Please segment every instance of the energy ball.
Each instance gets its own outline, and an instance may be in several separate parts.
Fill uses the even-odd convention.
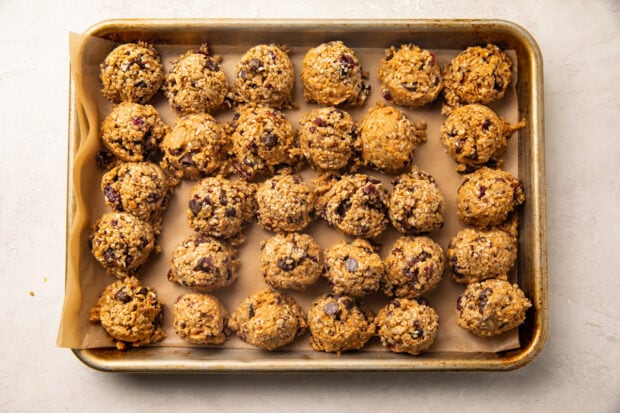
[[[464,284],[481,281],[490,278],[507,279],[508,274],[514,265],[517,257],[517,240],[513,235],[498,229],[485,230],[468,228],[460,231],[450,241],[447,248],[448,265],[451,270],[450,278],[459,283]]]
[[[391,351],[398,353],[405,353],[416,355],[430,348],[435,340],[440,318],[432,307],[404,298],[393,300],[379,311],[375,321],[377,332],[382,344]]]
[[[314,205],[314,195],[309,186],[304,183],[299,175],[277,175],[261,183],[256,191],[257,211],[256,215],[259,224],[262,228],[279,233],[301,231],[311,222]]]
[[[227,153],[231,146],[230,140],[225,131],[211,115],[204,113],[186,115],[179,119],[170,133],[165,136],[162,145],[164,156],[161,164],[164,169],[172,174],[176,183],[182,178],[199,179],[225,170],[228,160]]]
[[[388,194],[379,180],[362,174],[336,176],[332,175],[325,175],[315,180],[316,205],[315,209],[317,215],[322,217],[327,223],[347,235],[364,238],[374,238],[381,234],[387,226],[387,204]]]
[[[515,131],[524,126],[524,121],[515,125],[511,125],[488,107],[478,104],[472,104],[457,107],[450,113],[441,127],[441,142],[450,156],[460,165],[456,168],[460,172],[471,171],[488,164],[495,165],[500,164],[500,158],[505,152],[507,145],[507,138]]]
[[[283,46],[272,44],[263,44],[254,47],[247,51],[236,66],[232,100],[238,103],[252,103],[261,104],[277,108],[288,108],[292,107],[295,76],[293,64],[288,55],[288,50]]]
[[[300,128],[297,135],[301,151],[312,167],[320,171],[337,171],[347,167],[358,146],[357,142],[358,134],[356,125],[351,116],[347,112],[331,107],[318,108],[309,113],[304,114],[299,122]]]
[[[371,168],[392,174],[396,173],[412,163],[415,146],[426,141],[426,122],[412,123],[401,110],[388,106],[377,105],[369,110],[360,123],[360,133],[359,137],[361,150],[361,163]]]
[[[385,259],[386,271],[384,280],[383,291],[385,295],[403,298],[416,298],[436,287],[443,277],[445,262],[444,254],[440,246],[428,237],[421,236],[415,237],[403,236],[398,238]]]
[[[225,239],[233,238],[239,236],[245,224],[251,221],[254,215],[255,207],[254,196],[255,186],[240,180],[231,181],[219,176],[205,178],[193,186],[190,190],[190,197],[186,215],[189,227],[202,235]]]
[[[388,102],[405,107],[414,108],[423,106],[435,100],[442,89],[441,70],[433,53],[422,49],[412,44],[402,44],[398,50],[393,46],[385,50],[385,57],[380,61],[378,69],[378,76],[381,83],[382,96]]]
[[[291,233],[287,234],[278,234],[266,241],[261,242],[261,273],[265,282],[271,287],[277,289],[288,289],[302,291],[314,284],[320,276],[323,269],[320,254],[320,247],[312,237],[306,234],[298,233]]]
[[[229,327],[244,341],[257,347],[271,351],[291,343],[307,330],[307,320],[302,308],[295,302],[293,298],[283,293],[269,290],[263,290],[245,299],[231,316]]]
[[[486,104],[501,99],[504,95],[511,80],[512,61],[497,45],[489,44],[485,47],[470,47],[456,56],[443,70],[443,80],[444,86],[443,93],[447,104],[453,107],[458,105],[475,103]]]
[[[159,234],[164,211],[168,203],[169,189],[166,176],[160,167],[154,163],[144,162],[130,163],[120,164],[104,174],[101,183],[101,188],[103,192],[105,203],[114,210],[120,212],[127,212],[151,224],[155,234]]]
[[[315,102],[323,106],[337,106],[341,105],[354,106],[359,106],[363,105],[370,91],[370,86],[363,82],[369,75],[363,71],[360,63],[354,51],[346,46],[342,41],[332,41],[318,46],[309,50],[304,57],[302,64],[301,78],[304,88],[304,99],[309,102]]]
[[[208,294],[186,294],[179,297],[175,303],[173,312],[174,316],[174,320],[173,324],[177,335],[182,339],[188,342],[201,345],[218,344],[223,344],[231,332],[228,326],[229,315],[227,310],[217,298]]]
[[[170,260],[170,269],[168,273],[168,280],[201,292],[207,292],[229,286],[237,279],[237,268],[239,263],[234,249],[215,239],[196,234],[180,242],[173,251]]]
[[[112,154],[122,161],[133,162],[147,161],[158,162],[161,157],[160,143],[171,128],[163,123],[157,111],[153,106],[128,102],[124,102],[115,106],[103,122],[101,128],[101,136],[103,144]]]
[[[233,150],[236,160],[234,165],[239,176],[247,180],[253,180],[256,175],[268,173],[272,175],[277,167],[292,166],[300,161],[298,151],[295,147],[293,129],[291,124],[282,112],[268,107],[255,107],[247,106],[240,109],[235,117],[231,126],[232,130],[231,138],[233,143]]]
[[[360,297],[379,290],[381,281],[384,275],[385,266],[381,258],[367,240],[357,239],[350,243],[340,241],[325,250],[324,257],[325,277],[336,294],[342,294]]]
[[[334,352],[339,355],[345,351],[361,349],[375,333],[374,314],[368,306],[352,297],[341,295],[327,294],[321,296],[314,300],[308,313],[308,322],[311,333],[310,342],[313,349],[319,351]]]
[[[212,56],[206,43],[197,50],[191,50],[182,55],[173,65],[165,80],[164,89],[165,94],[169,101],[171,107],[176,113],[181,115],[193,113],[212,113],[221,107],[228,92],[228,86],[225,75],[219,64],[222,59],[218,56]]]
[[[158,51],[151,45],[143,41],[136,43],[129,43],[118,46],[106,57],[100,68],[100,78],[103,85],[102,92],[106,99],[114,103],[125,102],[147,103],[160,88],[164,79],[163,67]]]
[[[388,213],[393,226],[400,232],[406,234],[418,234],[427,233],[442,228],[444,223],[445,205],[444,198],[431,175],[414,166],[410,172],[401,175],[392,181],[394,186],[390,194],[388,205]]]
[[[147,260],[155,245],[152,227],[146,222],[126,212],[111,212],[103,215],[95,224],[89,239],[91,251],[95,258],[103,267],[106,273],[121,279],[136,274]]]
[[[163,309],[154,290],[141,284],[136,277],[128,277],[123,280],[119,280],[108,286],[101,295],[95,307],[91,309],[89,318],[91,322],[100,323],[105,330],[113,339],[118,350],[125,350],[132,347],[138,347],[160,341],[166,336],[162,327],[163,321]]]
[[[506,171],[482,167],[474,172],[464,176],[457,193],[457,203],[458,215],[464,223],[479,227],[487,227],[499,225],[506,221],[510,213],[519,205],[523,203],[525,199],[521,181]]]
[[[516,284],[512,284],[504,280],[490,279],[480,282],[468,284],[464,293],[458,297],[456,307],[457,322],[459,326],[481,337],[494,336],[513,329],[525,321],[526,312],[532,305],[530,300],[526,298],[523,292]]]

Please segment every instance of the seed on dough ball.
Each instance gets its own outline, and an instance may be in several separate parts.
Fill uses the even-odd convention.
[[[123,44],[115,48],[105,59],[100,68],[100,77],[103,86],[102,93],[107,99],[114,103],[126,102],[147,103],[160,88],[164,79],[163,65],[156,49],[148,43],[140,41],[141,42]]]

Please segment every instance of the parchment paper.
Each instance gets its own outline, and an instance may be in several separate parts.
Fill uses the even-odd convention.
[[[79,144],[73,167],[73,184],[76,200],[76,213],[69,237],[66,294],[57,343],[60,347],[79,348],[113,347],[112,342],[101,327],[88,321],[89,310],[105,287],[116,280],[105,274],[88,249],[87,240],[92,225],[107,210],[99,184],[103,173],[96,165],[95,155],[100,148],[99,124],[113,107],[100,93],[99,65],[117,43],[71,33],[71,74],[74,81],[80,129]],[[164,307],[164,324],[167,337],[154,346],[191,346],[177,337],[172,324],[172,306],[179,295],[193,291],[167,280],[168,260],[175,245],[192,233],[185,220],[189,189],[194,182],[186,180],[175,189],[164,217],[162,234],[157,238],[163,253],[153,255],[140,273],[142,282],[155,288]],[[446,220],[444,228],[429,235],[445,249],[450,239],[463,227],[456,215],[456,192],[462,176],[455,171],[456,164],[445,151],[439,139],[440,126],[444,119],[440,114],[441,100],[418,110],[402,109],[412,121],[426,121],[428,141],[416,148],[414,163],[433,175],[446,200]],[[436,340],[430,351],[479,352],[495,352],[519,347],[518,332],[514,330],[492,338],[479,338],[457,326],[455,312],[456,298],[465,288],[449,280],[447,273],[437,288],[424,295],[440,316],[440,326]],[[231,312],[246,296],[266,287],[259,272],[259,242],[274,235],[259,228],[254,221],[246,230],[247,241],[238,251],[241,263],[238,281],[230,287],[213,292]],[[346,109],[358,122],[375,102],[382,100],[375,70],[384,53],[382,48],[355,49],[364,69],[369,72],[372,89],[368,100],[362,108]],[[317,107],[304,102],[299,76],[301,61],[307,49],[288,44],[296,71],[296,102],[300,108],[286,111],[287,117],[296,129],[300,115]],[[319,220],[306,228],[323,249],[346,237]],[[504,98],[490,107],[512,123],[517,123],[517,95],[513,81]],[[246,50],[240,47],[223,47],[211,43],[212,52],[223,56],[222,65],[230,84],[235,65]],[[173,59],[199,45],[156,45],[167,72]],[[315,297],[330,290],[321,278],[315,286],[303,293],[289,292],[306,311]],[[160,91],[149,103],[155,105],[163,120],[172,127],[177,117]],[[504,157],[504,168],[516,175],[518,134],[513,134]],[[380,254],[383,258],[399,234],[390,227],[379,239],[382,246]],[[443,67],[457,54],[457,50],[432,50]],[[364,300],[376,311],[390,300],[376,293]],[[309,349],[308,333],[282,350]],[[255,348],[232,336],[222,346],[228,348]],[[363,351],[386,351],[374,337]],[[361,171],[379,177],[390,190],[392,177],[369,171]],[[308,184],[316,173],[308,168],[301,173]],[[230,120],[231,110],[215,115],[221,121]],[[516,65],[515,51],[507,52]]]

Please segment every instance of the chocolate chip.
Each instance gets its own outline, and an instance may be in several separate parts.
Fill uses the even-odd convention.
[[[396,308],[402,307],[401,306],[401,304],[399,300],[395,299],[390,302],[390,304],[391,304]]]
[[[495,78],[495,82],[493,87],[494,89],[495,90],[499,92],[503,89],[504,84],[503,79],[499,76],[496,75]]]
[[[340,216],[341,218],[345,216],[351,206],[350,200],[349,199],[345,199],[337,206],[336,210],[336,214]]]
[[[194,214],[198,214],[201,210],[202,208],[202,204],[199,200],[195,199],[191,199],[189,202],[189,207],[190,211]]]
[[[323,119],[319,118],[315,118],[312,123],[319,127],[323,127],[327,126],[327,124]]]
[[[197,265],[193,268],[196,271],[198,271],[210,273],[214,273],[218,270],[217,269],[213,262],[212,258],[209,256],[205,257],[202,257],[199,261]]]
[[[384,99],[388,101],[391,101],[393,98],[389,90],[384,90],[382,94]]]
[[[123,287],[115,293],[114,298],[115,299],[125,304],[131,301],[132,299],[130,295],[125,291],[125,287]]]
[[[102,169],[108,169],[113,165],[116,160],[116,157],[109,151],[105,149],[98,151],[96,155],[96,164]]]
[[[206,62],[205,63],[205,68],[210,71],[215,72],[220,70],[219,64],[212,58],[207,58]]]
[[[362,192],[366,195],[370,197],[371,196],[375,196],[377,193],[377,189],[375,185],[371,183],[367,183],[362,189]]]
[[[252,58],[248,63],[248,70],[254,72],[256,72],[260,70],[264,66],[263,62],[259,59],[255,58]]]
[[[194,166],[195,164],[194,160],[191,154],[186,154],[180,159],[180,163],[185,166],[189,167],[190,166]]]
[[[125,264],[126,268],[130,267],[130,266],[134,260],[134,258],[133,256],[128,254],[125,259]]]
[[[418,85],[417,81],[412,83],[401,83],[400,86],[411,92],[413,92],[417,91]]]
[[[417,300],[418,304],[422,305],[429,306],[429,302],[423,297],[419,297],[415,300]]]
[[[108,249],[103,252],[103,256],[106,263],[112,263],[115,259],[115,254],[113,250],[109,249]]]
[[[106,185],[104,188],[104,195],[106,199],[109,203],[113,205],[114,208],[118,210],[122,210],[122,203],[120,193],[110,185]]]
[[[488,130],[492,123],[491,122],[489,119],[485,119],[482,124],[481,126],[483,130]]]
[[[277,264],[280,269],[287,272],[292,270],[297,266],[297,262],[292,259],[292,258],[288,257],[287,258],[283,258],[279,259]]]
[[[423,338],[424,336],[424,330],[423,330],[420,328],[415,328],[411,333],[412,338],[417,339]]]
[[[457,300],[456,307],[456,308],[458,311],[462,311],[463,309],[462,304],[463,300],[463,296],[459,296]]]
[[[255,310],[253,305],[251,303],[248,307],[248,312],[249,318],[253,318],[255,314]]]
[[[138,295],[139,294],[146,296],[147,295],[149,291],[148,288],[144,287],[143,287],[138,291]]]
[[[236,209],[232,207],[228,208],[227,208],[224,214],[226,218],[232,218],[236,217],[237,213],[236,214]]]
[[[339,309],[338,304],[335,302],[331,301],[331,302],[326,303],[323,308],[323,312],[327,315],[332,316],[337,314]]]
[[[278,137],[271,131],[268,131],[267,133],[261,136],[261,141],[264,146],[269,149],[270,149],[276,146],[278,141]]]
[[[485,288],[480,293],[478,297],[478,309],[480,313],[483,313],[484,309],[486,306],[488,302],[488,295],[492,293],[492,289],[490,288]]]
[[[345,268],[350,272],[356,272],[358,269],[358,263],[356,259],[350,257],[345,260]]]
[[[416,282],[418,280],[419,270],[417,267],[413,267],[407,266],[402,270],[403,276],[404,274],[407,278],[411,279],[412,282]]]
[[[340,302],[344,305],[346,309],[351,309],[354,305],[355,304],[353,300],[352,299],[348,297],[344,297]]]

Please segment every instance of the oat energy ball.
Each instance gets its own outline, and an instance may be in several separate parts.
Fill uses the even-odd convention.
[[[291,343],[306,331],[307,325],[306,316],[300,306],[295,302],[293,298],[283,293],[270,290],[263,290],[245,299],[233,313],[229,323],[230,328],[235,331],[242,340],[257,347],[271,351]]]
[[[231,333],[228,324],[229,315],[227,310],[217,298],[208,294],[188,294],[178,297],[173,309],[174,319],[174,327],[177,334],[180,338],[190,343],[203,345],[216,344],[222,344]]]
[[[457,193],[457,203],[458,215],[464,223],[480,227],[496,226],[504,222],[515,207],[523,203],[525,198],[521,182],[518,178],[512,176],[509,172],[483,167],[470,174],[464,176]]]
[[[162,145],[164,156],[162,163],[162,167],[173,175],[177,181],[183,178],[199,179],[224,170],[227,163],[227,152],[231,146],[229,138],[224,130],[211,115],[204,113],[198,113],[185,116],[179,119],[170,133],[165,136]]]
[[[450,241],[447,248],[448,265],[451,270],[450,278],[459,283],[464,284],[481,281],[490,278],[506,279],[508,274],[514,265],[517,255],[517,244],[516,239],[513,235],[497,229],[485,230],[467,228],[460,231]]]
[[[335,352],[339,355],[344,351],[361,349],[375,333],[374,314],[368,306],[352,297],[343,295],[325,294],[314,300],[308,313],[308,322],[311,333],[310,343],[315,351]]]
[[[410,172],[401,175],[392,181],[394,187],[390,194],[388,205],[389,217],[394,227],[403,234],[416,234],[427,233],[442,228],[444,223],[445,205],[444,198],[431,175],[414,166]]]
[[[287,234],[278,234],[266,241],[261,242],[261,273],[265,282],[271,287],[277,289],[305,290],[316,282],[323,270],[320,254],[320,247],[312,237],[306,234],[298,233],[291,233]]]
[[[254,47],[247,51],[236,66],[232,99],[238,103],[256,103],[278,108],[288,108],[292,106],[294,85],[294,67],[288,55],[288,50],[283,46],[272,44],[263,44]]]
[[[101,126],[101,136],[103,145],[119,159],[123,161],[133,162],[146,161],[158,162],[161,155],[160,143],[170,128],[163,123],[157,111],[153,106],[127,102],[123,102],[115,106],[103,122]]]
[[[450,106],[456,106],[471,103],[477,103],[486,104],[502,98],[511,80],[511,71],[512,63],[509,57],[496,45],[489,44],[485,47],[470,47],[456,56],[444,69],[443,74],[444,87],[443,92],[446,103]]]
[[[256,191],[257,211],[256,215],[259,224],[262,228],[279,233],[301,231],[312,221],[311,217],[314,207],[314,195],[309,186],[304,183],[299,175],[277,175],[261,183]]]
[[[315,209],[317,216],[321,216],[326,222],[345,234],[363,238],[374,238],[381,234],[387,226],[387,202],[388,194],[379,180],[362,174],[336,176],[332,175],[324,175],[315,181],[316,204]]]
[[[357,239],[350,243],[344,241],[340,241],[333,245],[324,252],[324,261],[325,273],[322,275],[327,279],[333,290],[337,294],[345,294],[353,296],[364,296],[379,290],[380,284],[384,274],[385,266],[381,258],[369,242],[362,239]]]
[[[153,289],[142,285],[136,277],[128,277],[123,280],[119,280],[108,286],[101,295],[96,306],[90,310],[90,321],[100,323],[105,330],[113,339],[118,350],[125,350],[131,347],[137,347],[160,341],[166,336],[162,327],[163,317],[162,307],[158,300],[156,293]]]
[[[160,167],[154,163],[144,162],[131,162],[120,164],[104,174],[101,182],[101,186],[106,204],[116,211],[121,212],[127,212],[151,224],[155,234],[159,234],[164,211],[167,205],[169,192],[166,176]]]
[[[415,300],[402,298],[392,300],[389,304],[380,310],[375,320],[377,327],[377,332],[382,344],[390,350],[399,353],[408,353],[412,355],[416,355],[431,347],[435,339],[439,323],[439,317],[432,307],[419,303]]]
[[[433,54],[412,44],[402,44],[398,50],[393,46],[385,50],[385,57],[380,61],[378,69],[378,76],[381,83],[382,95],[385,100],[393,104],[413,108],[421,107],[435,100],[442,89],[441,70]]]
[[[95,224],[89,239],[91,251],[95,258],[104,268],[107,274],[114,276],[120,279],[136,274],[140,268],[147,260],[154,247],[154,236],[152,228],[148,223],[128,213],[122,212],[111,212],[103,215]]]
[[[229,286],[237,279],[237,272],[238,262],[235,249],[215,239],[196,234],[180,242],[173,251],[170,260],[170,269],[168,273],[168,280],[201,292],[207,292]]]
[[[292,126],[281,111],[265,107],[257,107],[247,106],[240,109],[232,124],[232,134],[233,150],[236,160],[235,167],[239,176],[247,180],[252,180],[256,175],[267,173],[273,174],[276,167],[295,164],[299,161],[294,144],[294,136]]]
[[[476,169],[486,164],[497,165],[507,146],[507,140],[514,131],[524,126],[524,122],[512,126],[488,107],[477,104],[459,106],[450,113],[441,127],[441,141],[447,152],[459,165],[457,171],[463,172]]]
[[[361,162],[365,165],[383,172],[396,173],[412,163],[415,146],[426,141],[426,122],[414,123],[407,119],[404,113],[398,109],[388,106],[377,105],[369,110],[360,123],[360,130]]]
[[[485,337],[497,335],[515,328],[525,320],[526,311],[531,306],[531,302],[525,296],[522,290],[515,284],[511,284],[507,281],[495,279],[490,279],[477,283],[469,284],[463,294],[458,297],[456,307],[457,322],[459,326],[479,336]]]
[[[246,223],[250,222],[253,217],[255,208],[254,195],[255,190],[254,185],[241,180],[231,181],[218,176],[205,178],[193,186],[190,190],[190,197],[186,215],[189,226],[195,231],[203,235],[226,239],[238,236]]]
[[[162,64],[159,54],[153,46],[145,42],[123,44],[115,48],[105,59],[100,68],[100,76],[103,86],[102,92],[107,99],[114,103],[118,103],[124,101],[128,102],[147,103],[160,88],[164,79],[164,73]]]
[[[173,65],[165,80],[164,91],[172,109],[179,114],[201,113],[202,112],[211,113],[220,108],[228,92],[228,86],[225,75],[219,64],[221,60],[219,56],[211,55],[208,45],[204,44],[197,50],[191,50],[182,55]]]
[[[304,114],[299,123],[298,139],[300,148],[304,156],[314,168],[320,171],[339,171],[347,166],[357,146],[357,128],[351,116],[346,112],[332,107],[318,108],[309,113]]]
[[[415,298],[434,288],[442,280],[445,264],[445,257],[440,245],[427,237],[422,236],[414,237],[404,236],[397,239],[385,259],[386,271],[383,288],[384,295],[405,298]]]
[[[304,96],[307,102],[315,102],[323,106],[337,106],[341,105],[356,106],[363,105],[370,91],[370,86],[363,82],[369,76],[363,71],[360,63],[354,51],[346,46],[342,41],[331,41],[310,49],[306,54],[302,63],[301,80],[304,87]]]

